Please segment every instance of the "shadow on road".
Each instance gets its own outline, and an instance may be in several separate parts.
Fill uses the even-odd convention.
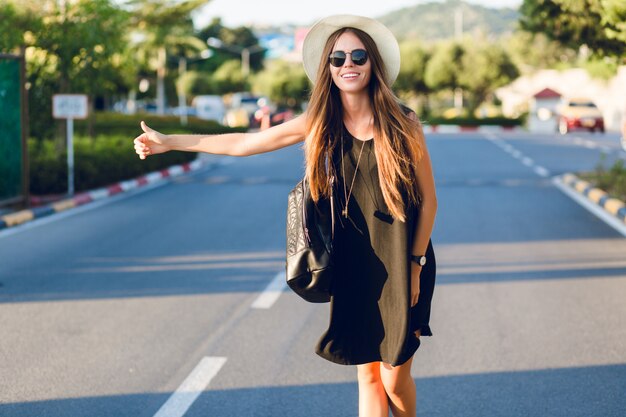
[[[626,364],[487,373],[420,378],[415,379],[418,396],[418,416],[461,417],[518,417],[539,416],[562,417],[621,417],[626,407],[626,398],[623,394],[623,385],[626,378]],[[215,390],[209,389],[202,394],[186,413],[186,417],[214,416],[227,417],[253,416],[260,417],[291,416],[357,416],[357,386],[355,382],[332,384],[313,384]],[[111,395],[0,404],[0,415],[15,417],[50,416],[78,417],[117,416],[152,417],[171,393],[137,393],[135,394]]]

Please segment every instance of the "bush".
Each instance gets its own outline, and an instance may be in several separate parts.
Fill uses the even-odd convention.
[[[102,135],[125,135],[127,139],[135,137],[141,133],[139,123],[143,120],[152,128],[166,134],[177,133],[206,134],[226,133],[237,131],[245,131],[245,129],[235,129],[224,126],[214,121],[210,121],[199,119],[195,117],[189,117],[187,126],[181,126],[179,116],[159,116],[147,113],[131,115],[109,112],[99,112],[94,115],[94,123],[93,127],[95,136]],[[75,134],[85,136],[89,135],[88,128],[88,120],[75,120]]]
[[[170,152],[140,160],[134,151],[133,139],[141,133],[139,124],[142,119],[151,127],[164,133],[212,134],[245,131],[245,128],[232,128],[223,126],[215,122],[190,117],[187,126],[181,126],[178,116],[159,116],[148,114],[127,115],[116,113],[103,112],[94,114],[94,138],[88,138],[88,120],[75,120],[74,156],[75,162],[75,192],[83,191],[104,186],[174,165],[191,161],[196,158],[196,153],[182,152]],[[40,140],[30,139],[28,144],[30,172],[30,192],[35,195],[62,194],[67,192],[67,155],[65,151],[59,154],[56,149],[55,140]]]
[[[523,118],[509,118],[501,116],[499,117],[488,117],[484,118],[468,117],[458,117],[446,118],[438,116],[431,116],[422,121],[424,124],[431,125],[449,125],[472,126],[470,127],[479,126],[500,126],[511,127],[523,125]]]
[[[597,187],[605,191],[613,197],[626,201],[626,167],[623,160],[617,160],[612,166],[607,169],[605,166],[605,161],[606,155],[602,154],[601,161],[597,164],[595,172],[580,174],[580,177],[592,183]]]
[[[74,137],[75,183],[76,192],[102,187],[120,181],[133,178],[146,173],[166,168],[172,165],[180,164],[191,161],[196,158],[196,153],[182,152],[170,152],[140,160],[134,151],[132,137],[124,135],[115,136],[99,136],[95,139],[84,137]],[[29,144],[30,172],[30,192],[35,195],[62,194],[67,192],[67,153],[57,154],[53,140],[37,141],[30,139]]]

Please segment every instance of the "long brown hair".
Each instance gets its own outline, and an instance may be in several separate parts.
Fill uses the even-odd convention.
[[[337,40],[342,34],[349,31],[355,34],[365,46],[371,61],[372,74],[369,86],[369,97],[373,115],[376,158],[381,189],[386,204],[394,218],[405,221],[405,204],[417,204],[420,199],[416,185],[417,181],[416,166],[423,156],[424,138],[420,122],[409,118],[404,112],[386,80],[384,63],[374,41],[367,33],[355,28],[343,28],[331,34],[325,45],[307,111],[307,135],[304,146],[305,152],[306,176],[310,186],[313,199],[317,201],[321,196],[330,196],[328,176],[334,174],[333,164],[327,159],[327,155],[332,155],[337,142],[336,136],[343,128],[343,112],[339,90],[332,80],[328,59]],[[403,199],[403,189],[406,193],[407,201]]]

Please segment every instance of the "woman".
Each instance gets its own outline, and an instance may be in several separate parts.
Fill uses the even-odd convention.
[[[334,250],[335,264],[340,272],[334,282],[329,327],[319,340],[316,351],[319,356],[336,363],[356,365],[359,390],[359,417],[387,416],[390,408],[395,417],[416,415],[415,385],[410,373],[412,358],[419,345],[421,335],[432,335],[428,324],[435,277],[435,258],[430,237],[433,228],[437,204],[432,170],[420,123],[414,113],[399,104],[390,87],[399,72],[399,50],[397,42],[389,30],[377,21],[359,16],[341,15],[325,18],[312,27],[303,44],[304,69],[314,85],[306,113],[284,124],[259,132],[216,135],[163,135],[141,123],[144,133],[135,139],[135,149],[141,158],[171,150],[196,151],[227,155],[244,156],[268,152],[304,141],[307,179],[314,199],[329,194],[329,171],[337,177],[335,193],[339,201],[341,222],[335,233]]]

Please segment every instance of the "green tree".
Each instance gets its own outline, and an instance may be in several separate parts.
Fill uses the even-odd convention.
[[[472,48],[466,47],[466,52],[462,57],[462,70],[458,76],[458,80],[464,91],[468,93],[467,108],[469,114],[474,114],[474,112],[496,88],[506,85],[519,76],[519,71],[505,50],[501,47],[494,44],[484,43],[476,45]]]
[[[179,56],[194,54],[206,48],[205,44],[194,35],[193,23],[191,17],[191,12],[208,3],[208,0],[132,0],[125,4],[131,11],[133,16],[132,21],[133,26],[136,30],[133,47],[136,51],[136,56],[156,70],[157,76],[157,110],[160,115],[164,113],[166,103],[165,86],[165,79],[167,72],[167,59],[168,53]]]
[[[401,61],[400,71],[396,81],[393,87],[409,99],[417,101],[418,109],[419,114],[423,114],[425,109],[430,89],[426,83],[425,78],[426,67],[430,57],[430,52],[425,49],[419,41],[413,40],[404,42],[400,44]]]
[[[626,2],[619,0],[524,0],[520,8],[520,24],[523,29],[535,33],[542,33],[568,47],[578,49],[585,45],[595,54],[599,56],[611,56],[623,60],[626,56]]]
[[[428,60],[424,76],[425,83],[428,88],[432,90],[444,90],[448,89],[453,90],[462,86],[459,78],[463,70],[462,63],[462,59],[465,54],[465,48],[460,44],[455,42],[451,42],[436,48],[434,53],[430,60]]]
[[[203,72],[195,71],[189,71],[177,79],[177,89],[184,93],[185,96],[189,97],[198,95],[215,94],[217,91],[211,76]]]
[[[224,62],[211,76],[216,93],[221,94],[248,90],[248,88],[241,72],[241,65],[240,61],[234,59]]]
[[[122,35],[126,32],[127,14],[110,0],[84,0],[70,1],[50,0],[33,1],[27,0],[5,1],[0,4],[0,48],[6,52],[16,48],[25,54],[26,61],[30,115],[37,115],[30,118],[30,132],[33,136],[41,138],[52,134],[51,97],[53,93],[83,93],[89,95],[91,105],[96,95],[112,94],[124,83],[120,76],[121,54],[125,47]]]
[[[4,0],[0,2],[0,52],[7,53],[16,52],[19,54],[24,54],[27,47],[33,45],[36,38],[36,34],[40,32],[43,24],[42,17],[37,11],[38,7],[34,1],[30,0],[16,1],[18,0]]]
[[[459,109],[462,107],[462,97],[461,84],[459,78],[463,70],[462,63],[462,58],[465,53],[465,49],[462,44],[455,42],[448,42],[437,46],[433,55],[426,65],[425,78],[426,85],[430,90],[435,92],[444,91],[452,91],[454,95],[454,99],[455,107]]]
[[[267,68],[257,74],[253,81],[253,90],[266,95],[275,103],[280,106],[284,106],[292,108],[299,108],[303,102],[308,100],[310,84],[302,65],[290,63],[282,60],[276,60],[267,65]]]
[[[512,60],[521,71],[525,73],[532,72],[538,69],[553,68],[559,68],[563,66],[572,66],[576,63],[577,57],[577,51],[563,45],[549,38],[544,33],[533,33],[519,30],[500,40],[500,46],[509,51]]]
[[[436,47],[432,58],[427,62],[425,76],[426,85],[433,91],[443,91],[450,90],[459,95],[462,89],[467,100],[467,113],[472,114],[476,108],[481,105],[493,90],[508,83],[519,75],[519,71],[504,48],[484,40],[480,42],[472,41],[466,41],[462,44],[457,42],[449,43]]]
[[[49,60],[54,60],[59,79],[60,92],[68,92],[73,89],[88,90],[101,88],[98,86],[90,86],[90,84],[99,84],[107,81],[111,74],[104,72],[113,64],[111,60],[117,54],[121,53],[125,45],[122,35],[127,27],[127,14],[109,0],[80,0],[73,2],[49,1],[49,13],[45,18],[46,23],[43,28],[36,43],[37,47],[47,51]]]
[[[73,2],[48,0],[43,25],[36,42],[36,47],[44,51],[43,67],[53,66],[57,79],[57,92],[64,93],[70,92],[87,94],[90,98],[89,102],[92,109],[94,97],[116,91],[123,82],[119,70],[120,62],[119,58],[126,45],[124,38],[128,22],[128,14],[109,0],[80,0]]]
[[[217,38],[226,45],[230,45],[240,48],[250,47],[258,45],[259,41],[250,28],[243,26],[232,28],[224,27],[220,18],[214,18],[208,25],[197,33],[197,37],[205,42],[210,38]],[[214,48],[215,56],[209,61],[202,64],[202,68],[212,72],[222,65],[226,61],[234,59],[241,60],[241,54],[223,49],[219,48]],[[250,59],[250,67],[252,71],[260,71],[263,67],[263,53],[259,52],[251,54]]]

